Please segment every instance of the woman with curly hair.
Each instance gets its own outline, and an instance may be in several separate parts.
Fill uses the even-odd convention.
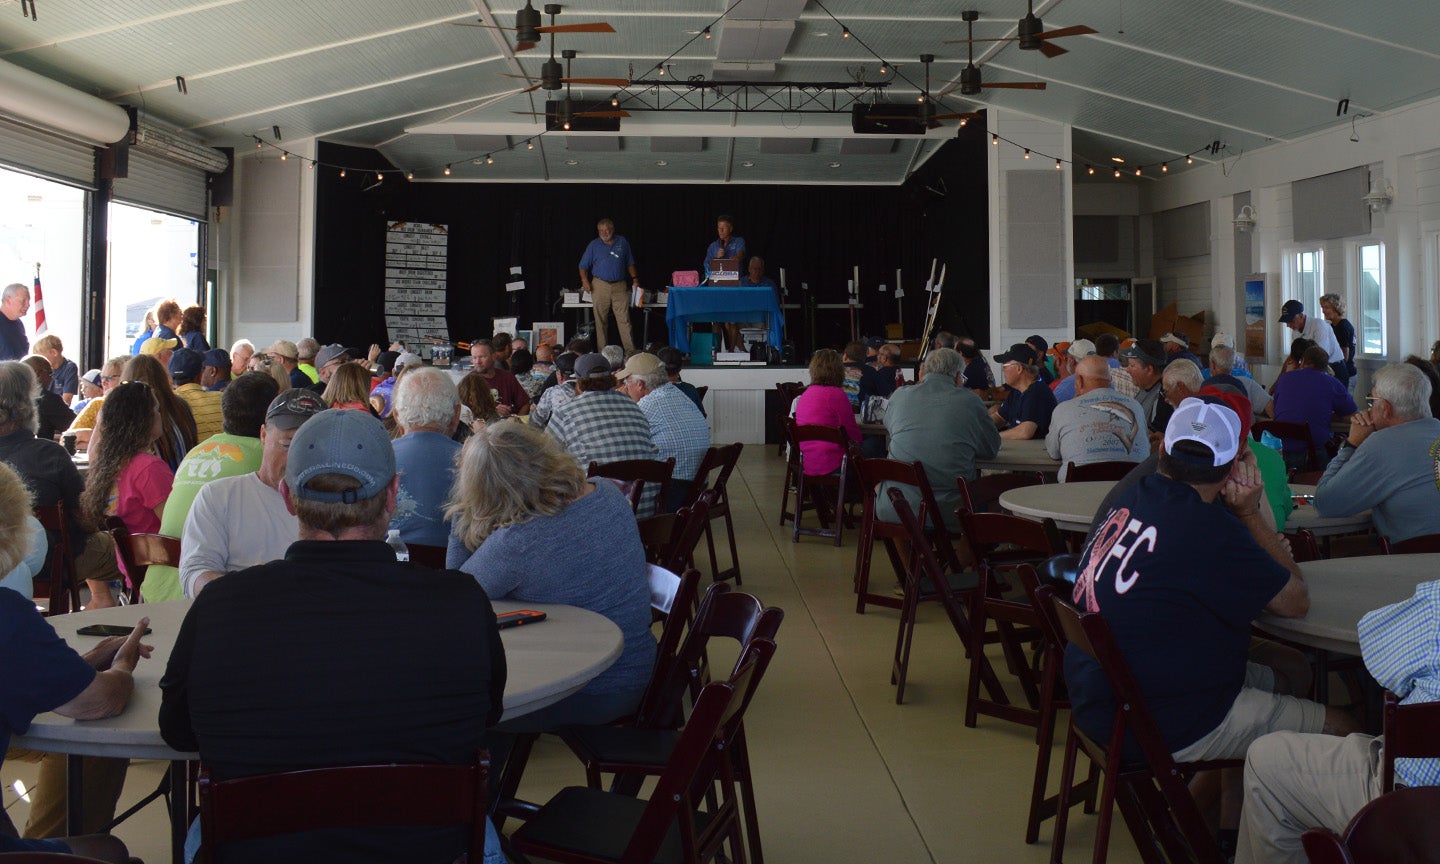
[[[625,640],[619,660],[577,693],[549,707],[497,727],[502,732],[540,731],[567,724],[602,724],[635,711],[656,659],[656,642],[651,633],[646,560],[630,502],[612,482],[591,482],[554,438],[517,421],[479,427],[465,445],[445,515],[452,525],[446,565],[472,574],[492,599],[576,605],[607,617],[619,627]]]
[[[190,406],[173,391],[168,373],[155,357],[148,355],[138,355],[127,362],[122,372],[122,381],[141,381],[149,386],[159,406],[165,432],[158,441],[157,450],[160,457],[175,471],[183,458],[198,442],[197,428]],[[101,434],[101,429],[97,428],[96,435]]]
[[[99,441],[90,451],[90,467],[80,502],[84,522],[101,530],[106,516],[119,516],[131,533],[158,533],[162,514],[173,484],[174,472],[154,452],[156,443],[166,437],[163,417],[152,387],[144,382],[131,381],[120,385],[108,394],[101,412],[96,437]]]
[[[367,370],[354,363],[345,362],[334,370],[322,394],[322,398],[328,408],[367,411],[373,415],[378,416],[369,402],[369,395],[371,376]]]
[[[478,421],[483,424],[493,423],[500,419],[495,396],[489,385],[481,376],[467,374],[458,382],[458,390],[462,409],[461,424],[468,428]]]
[[[182,318],[177,334],[182,341],[184,347],[204,353],[210,350],[210,346],[205,336],[207,314],[203,306],[193,305],[183,309]]]

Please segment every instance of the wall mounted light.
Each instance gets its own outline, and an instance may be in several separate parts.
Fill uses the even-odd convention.
[[[1257,220],[1255,211],[1251,205],[1243,205],[1233,220],[1233,223],[1236,229],[1242,233],[1248,233],[1253,230]]]

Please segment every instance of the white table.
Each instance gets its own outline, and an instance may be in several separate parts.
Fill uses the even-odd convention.
[[[1358,621],[1366,612],[1410,598],[1419,583],[1440,578],[1440,554],[1415,554],[1331,559],[1302,563],[1300,567],[1309,589],[1311,609],[1305,618],[1285,618],[1263,613],[1254,623],[1263,631],[1306,646],[1348,656],[1360,656],[1357,629]]]
[[[1000,496],[999,503],[1007,512],[1038,521],[1051,517],[1062,530],[1088,532],[1097,511],[1106,496],[1115,485],[1115,481],[1086,481],[1023,487],[1007,491]],[[1370,511],[1346,517],[1321,517],[1310,504],[1295,506],[1283,529],[1288,533],[1306,529],[1318,536],[1331,535],[1363,530],[1372,524]],[[1315,486],[1291,485],[1291,492],[1297,495],[1313,495]]]
[[[978,469],[1009,472],[1017,471],[1040,472],[1051,475],[1057,474],[1061,466],[1059,460],[1050,457],[1046,449],[1046,443],[1043,438],[1026,440],[1002,440],[1000,448],[996,456],[991,459],[977,459],[975,463]]]
[[[77,635],[78,628],[94,623],[132,626],[140,617],[149,616],[152,633],[144,641],[155,648],[150,659],[141,661],[135,672],[135,690],[124,713],[104,720],[77,721],[49,712],[37,716],[25,735],[12,737],[12,745],[38,751],[82,755],[171,761],[172,790],[185,789],[184,762],[197,759],[199,754],[174,751],[162,739],[158,725],[161,694],[158,684],[168,663],[173,644],[191,600],[102,609],[53,617],[48,620],[61,637],[83,654],[100,639]],[[522,603],[501,600],[492,603],[497,613],[523,608],[545,611],[547,621],[500,631],[508,661],[503,720],[537,711],[576,692],[614,663],[623,648],[623,637],[617,625],[597,613],[567,605]],[[172,849],[181,851],[185,832],[184,794],[172,794]],[[72,793],[77,793],[80,784],[72,781]]]

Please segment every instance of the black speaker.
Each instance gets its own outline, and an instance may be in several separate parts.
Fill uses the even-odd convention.
[[[897,104],[879,103],[877,104],[857,104],[852,107],[852,131],[858,134],[906,135],[923,135],[926,131],[922,104]]]
[[[615,111],[608,102],[590,103],[571,103],[571,114],[569,130],[564,129],[563,108],[564,102],[557,100],[547,100],[545,111],[546,131],[607,132],[618,132],[620,128],[620,117],[597,117],[579,116],[587,110],[596,111]]]

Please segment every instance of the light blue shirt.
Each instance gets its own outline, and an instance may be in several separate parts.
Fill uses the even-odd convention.
[[[443,509],[453,483],[461,444],[438,432],[416,431],[393,441],[397,469],[400,479],[396,507],[388,527],[399,531],[404,542],[443,547],[448,543],[450,529],[443,516]]]
[[[658,450],[658,458],[662,460],[673,456],[676,460],[672,476],[681,480],[692,480],[710,445],[710,433],[708,422],[693,400],[671,382],[661,387],[645,395],[637,403],[649,422],[650,432]]]
[[[1440,701],[1440,615],[1440,582],[1432,581],[1419,584],[1412,598],[1370,612],[1361,618],[1357,627],[1362,657],[1368,670],[1380,685],[1400,696],[1403,705]],[[1408,786],[1440,786],[1440,759],[1405,759],[1395,759],[1396,779]]]

